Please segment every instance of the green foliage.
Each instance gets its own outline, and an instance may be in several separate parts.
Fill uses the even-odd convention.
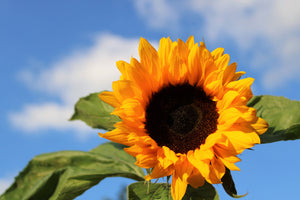
[[[300,101],[293,101],[283,97],[265,95],[263,96],[255,96],[248,102],[248,106],[254,107],[257,111],[257,115],[261,117],[266,120],[269,124],[269,128],[268,128],[267,132],[261,135],[261,143],[269,143],[278,141],[283,140],[291,140],[300,139]]]
[[[128,200],[160,200],[158,199],[165,200],[172,199],[171,196],[170,191],[170,187],[168,184],[164,183],[158,183],[154,184],[149,182],[140,181],[142,182],[136,182],[129,185],[127,189]]]
[[[128,186],[128,200],[170,200],[172,199],[170,191],[170,185],[166,183],[156,183],[156,184],[148,182],[136,182]],[[183,200],[219,200],[219,197],[216,190],[215,189],[211,184],[207,183],[205,183],[205,185],[196,189],[190,186],[188,186],[185,196],[184,195]]]
[[[189,184],[186,193],[182,200],[219,200],[219,196],[215,188],[210,184],[206,182],[204,185],[196,189],[192,187]]]
[[[144,180],[144,174],[143,170],[134,164],[135,159],[122,150],[125,146],[119,144],[111,143],[106,143],[88,152],[76,151],[64,151],[39,155],[32,159],[26,167],[16,178],[13,184],[0,198],[0,200],[37,200],[41,199],[58,200],[70,200],[81,194],[91,187],[97,184],[106,177],[125,177],[140,181]]]
[[[75,111],[73,115],[70,120],[81,120],[85,122],[85,123],[93,128],[97,128],[107,130],[113,130],[114,128],[114,124],[120,120],[118,116],[113,115],[109,114],[115,109],[113,107],[106,103],[101,100],[98,96],[101,93],[93,93],[85,97],[79,99],[79,100],[75,105]]]
[[[234,198],[239,198],[243,197],[247,195],[247,193],[243,195],[237,195],[237,191],[235,185],[235,184],[231,175],[231,173],[229,169],[227,167],[224,175],[221,180],[222,181],[222,185],[224,189],[227,194]]]

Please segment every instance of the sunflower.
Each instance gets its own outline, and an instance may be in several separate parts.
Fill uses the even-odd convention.
[[[118,61],[117,66],[121,73],[120,80],[112,83],[113,92],[104,92],[99,95],[101,99],[116,108],[111,113],[118,116],[123,120],[115,124],[115,129],[99,136],[128,146],[125,151],[136,158],[136,165],[147,169],[151,169],[151,173],[146,176],[146,180],[156,179],[161,177],[172,176],[171,193],[174,200],[180,200],[184,195],[188,184],[195,188],[203,185],[206,181],[212,184],[220,183],[226,169],[233,170],[239,170],[235,163],[239,161],[238,154],[260,142],[259,135],[264,133],[268,126],[265,120],[256,116],[256,110],[246,105],[248,101],[253,95],[250,87],[254,80],[253,78],[239,79],[246,72],[236,72],[237,63],[229,64],[229,55],[223,54],[224,48],[218,48],[211,52],[206,48],[204,42],[195,43],[192,35],[186,42],[180,40],[173,42],[168,38],[161,38],[158,51],[145,39],[140,39],[139,49],[140,61],[132,57],[130,63]]]

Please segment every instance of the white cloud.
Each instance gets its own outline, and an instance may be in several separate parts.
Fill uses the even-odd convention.
[[[69,122],[68,120],[72,114],[74,109],[72,105],[65,104],[63,105],[53,102],[47,102],[39,104],[26,104],[21,112],[14,112],[10,113],[9,117],[11,122],[16,126],[24,130],[28,133],[38,133],[38,131],[45,129],[54,129],[63,130],[72,128],[78,131],[87,132],[88,130],[87,126],[84,126],[82,122],[80,121]]]
[[[299,9],[300,5],[300,1],[296,0],[268,0],[264,1],[258,0],[214,0],[210,1],[204,0],[188,0],[183,3],[179,3],[180,1],[166,0],[162,1],[163,6],[160,8],[167,8],[167,13],[173,13],[164,15],[157,11],[160,6],[157,2],[134,0],[142,5],[137,7],[142,16],[146,18],[150,26],[173,30],[172,25],[176,24],[178,30],[186,30],[185,26],[189,20],[193,21],[194,28],[198,30],[199,34],[204,35],[206,40],[217,41],[221,38],[228,37],[237,43],[242,53],[252,53],[254,61],[251,65],[256,65],[263,69],[265,75],[263,83],[264,87],[268,89],[272,89],[286,83],[290,80],[297,80],[300,75],[300,69],[297,58],[300,58],[300,47],[299,43],[300,33],[300,14]],[[157,15],[153,18],[153,13]],[[277,63],[273,63],[276,58]]]
[[[6,188],[7,190],[13,182],[14,179],[11,177],[3,177],[5,178],[0,178],[0,195],[5,192]]]
[[[151,27],[158,28],[162,28],[165,26],[171,27],[175,27],[178,23],[178,17],[177,13],[173,12],[176,7],[174,9],[174,4],[171,3],[166,0],[134,0],[134,4],[138,12],[147,22]]]
[[[79,49],[62,59],[53,64],[49,67],[39,72],[29,71],[25,71],[22,73],[23,79],[27,83],[29,87],[58,96],[60,98],[65,102],[70,103],[74,103],[79,97],[84,96],[90,93],[107,89],[110,89],[112,80],[117,80],[120,74],[115,64],[119,60],[124,60],[129,61],[132,56],[137,57],[138,43],[139,39],[127,39],[119,36],[107,34],[102,34],[95,39],[95,44],[91,47],[84,49]]]
[[[82,136],[87,133],[88,128],[83,122],[77,121],[68,122],[68,120],[73,113],[73,106],[79,98],[87,95],[90,93],[103,90],[110,90],[112,81],[118,79],[120,74],[115,64],[116,61],[121,60],[129,61],[132,55],[138,59],[138,48],[139,38],[133,39],[127,39],[119,36],[108,34],[101,34],[96,38],[95,43],[92,47],[84,49],[79,49],[46,68],[39,71],[33,70],[29,70],[21,72],[21,78],[29,87],[49,96],[60,99],[60,103],[50,101],[39,103],[33,103],[25,105],[22,110],[9,113],[9,118],[14,127],[28,133],[39,133],[43,130],[49,129],[60,130],[64,130],[71,129],[76,131]]]
[[[283,87],[291,80],[296,80],[300,73],[299,63],[295,58],[300,57],[300,13],[298,9],[300,6],[300,1],[294,0],[280,1],[282,0],[269,0],[265,1],[255,0],[247,0],[211,1],[205,5],[201,4],[200,1],[193,0],[191,8],[197,11],[203,15],[205,19],[205,30],[210,39],[215,40],[223,34],[227,35],[237,41],[241,49],[254,54],[254,57],[262,58],[262,60],[256,60],[254,64],[263,68],[264,75],[262,84],[267,89],[273,89]]]
[[[298,58],[300,58],[300,37],[296,38],[292,38],[288,40],[284,43],[280,45],[280,48],[277,53],[276,56],[280,56],[279,63],[273,67],[268,70],[263,80],[263,85],[268,89],[274,89],[275,87],[282,88],[287,84],[287,81],[292,80],[299,83],[300,69]]]

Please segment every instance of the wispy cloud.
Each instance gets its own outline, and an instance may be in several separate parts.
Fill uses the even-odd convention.
[[[171,3],[167,0],[137,0],[133,1],[137,11],[147,22],[151,27],[158,28],[160,29],[166,26],[171,27],[169,28],[174,28],[177,26],[179,17],[177,13],[173,12],[176,8],[174,4],[175,3]]]
[[[9,118],[13,126],[28,133],[40,133],[40,130],[50,129],[63,130],[72,129],[81,135],[86,134],[88,127],[81,122],[69,122],[68,120],[71,116],[73,112],[73,106],[79,98],[93,92],[111,89],[111,84],[113,80],[117,80],[120,74],[115,65],[115,61],[122,60],[129,61],[131,56],[138,57],[138,44],[139,38],[129,39],[114,35],[108,34],[101,34],[96,38],[93,46],[85,49],[78,49],[46,68],[39,71],[31,70],[23,71],[20,76],[22,80],[30,88],[40,92],[41,95],[46,94],[59,100],[59,103],[50,101],[39,103],[33,103],[25,105],[22,110],[9,113]]]
[[[272,89],[277,88],[286,84],[291,80],[296,80],[300,73],[299,63],[295,58],[300,57],[300,13],[298,9],[300,6],[300,2],[296,0],[289,0],[285,1],[277,0],[272,0],[262,1],[256,0],[252,1],[248,0],[244,1],[235,0],[223,1],[205,1],[207,2],[192,0],[191,7],[195,11],[204,16],[205,20],[205,30],[207,35],[210,39],[215,40],[223,35],[233,38],[237,42],[241,49],[247,52],[252,52],[252,58],[257,60],[251,64],[264,70],[263,85],[266,89]],[[258,61],[257,57],[262,59]]]
[[[39,91],[57,96],[64,102],[73,103],[80,97],[93,92],[111,88],[111,84],[112,80],[116,80],[119,78],[120,74],[115,65],[116,61],[121,60],[129,61],[132,56],[138,56],[138,44],[139,38],[131,39],[124,38],[120,36],[109,34],[101,34],[96,37],[93,46],[83,49],[76,49],[68,55],[47,67],[47,68],[40,71],[27,70],[22,72],[21,77],[30,88],[33,88]]]
[[[175,1],[167,0],[161,1],[162,8],[166,8],[166,14],[160,12],[160,6],[157,2],[143,0],[145,1],[136,0],[137,8],[143,17],[148,19],[149,26],[164,29],[173,30],[172,25],[176,24],[178,30],[186,30],[186,25],[192,19],[194,29],[198,29],[199,34],[204,35],[207,40],[214,41],[218,41],[218,38],[228,38],[236,43],[240,49],[240,53],[251,54],[249,57],[253,62],[249,64],[258,68],[265,74],[262,84],[267,89],[274,89],[281,85],[287,84],[293,80],[297,80],[300,75],[300,67],[296,58],[300,57],[300,13],[298,8],[300,7],[300,1],[296,0],[289,0],[285,1],[279,0],[268,0],[264,1],[256,0],[216,0],[212,1],[200,0]],[[152,16],[157,13],[156,17]]]
[[[29,104],[25,105],[21,111],[13,112],[9,113],[9,118],[13,125],[23,130],[27,133],[36,134],[43,130],[48,129],[65,130],[69,129],[73,129],[78,130],[75,132],[83,132],[88,133],[89,129],[80,121],[69,122],[68,120],[72,114],[73,110],[73,106],[66,103],[61,105],[55,102],[43,102],[45,103],[33,104]]]

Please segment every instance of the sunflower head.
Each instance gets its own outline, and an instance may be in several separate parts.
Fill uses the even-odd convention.
[[[203,185],[206,181],[212,184],[220,183],[226,169],[233,170],[239,170],[235,163],[239,161],[238,154],[260,142],[259,134],[265,133],[268,126],[265,120],[256,116],[256,110],[246,106],[247,102],[252,96],[251,85],[254,78],[239,79],[246,72],[236,72],[236,63],[229,64],[229,57],[221,47],[211,52],[206,49],[204,43],[195,43],[192,35],[185,43],[179,39],[175,43],[168,38],[162,38],[157,52],[145,39],[141,38],[139,48],[140,61],[132,57],[130,63],[122,61],[117,61],[117,66],[121,73],[121,79],[112,83],[113,91],[100,93],[100,98],[116,108],[112,114],[119,116],[123,120],[115,124],[115,129],[99,136],[129,146],[125,151],[137,159],[136,165],[147,169],[151,168],[152,172],[144,178],[148,180],[172,175],[171,191],[173,199],[177,200],[183,198],[188,184],[196,188]]]

